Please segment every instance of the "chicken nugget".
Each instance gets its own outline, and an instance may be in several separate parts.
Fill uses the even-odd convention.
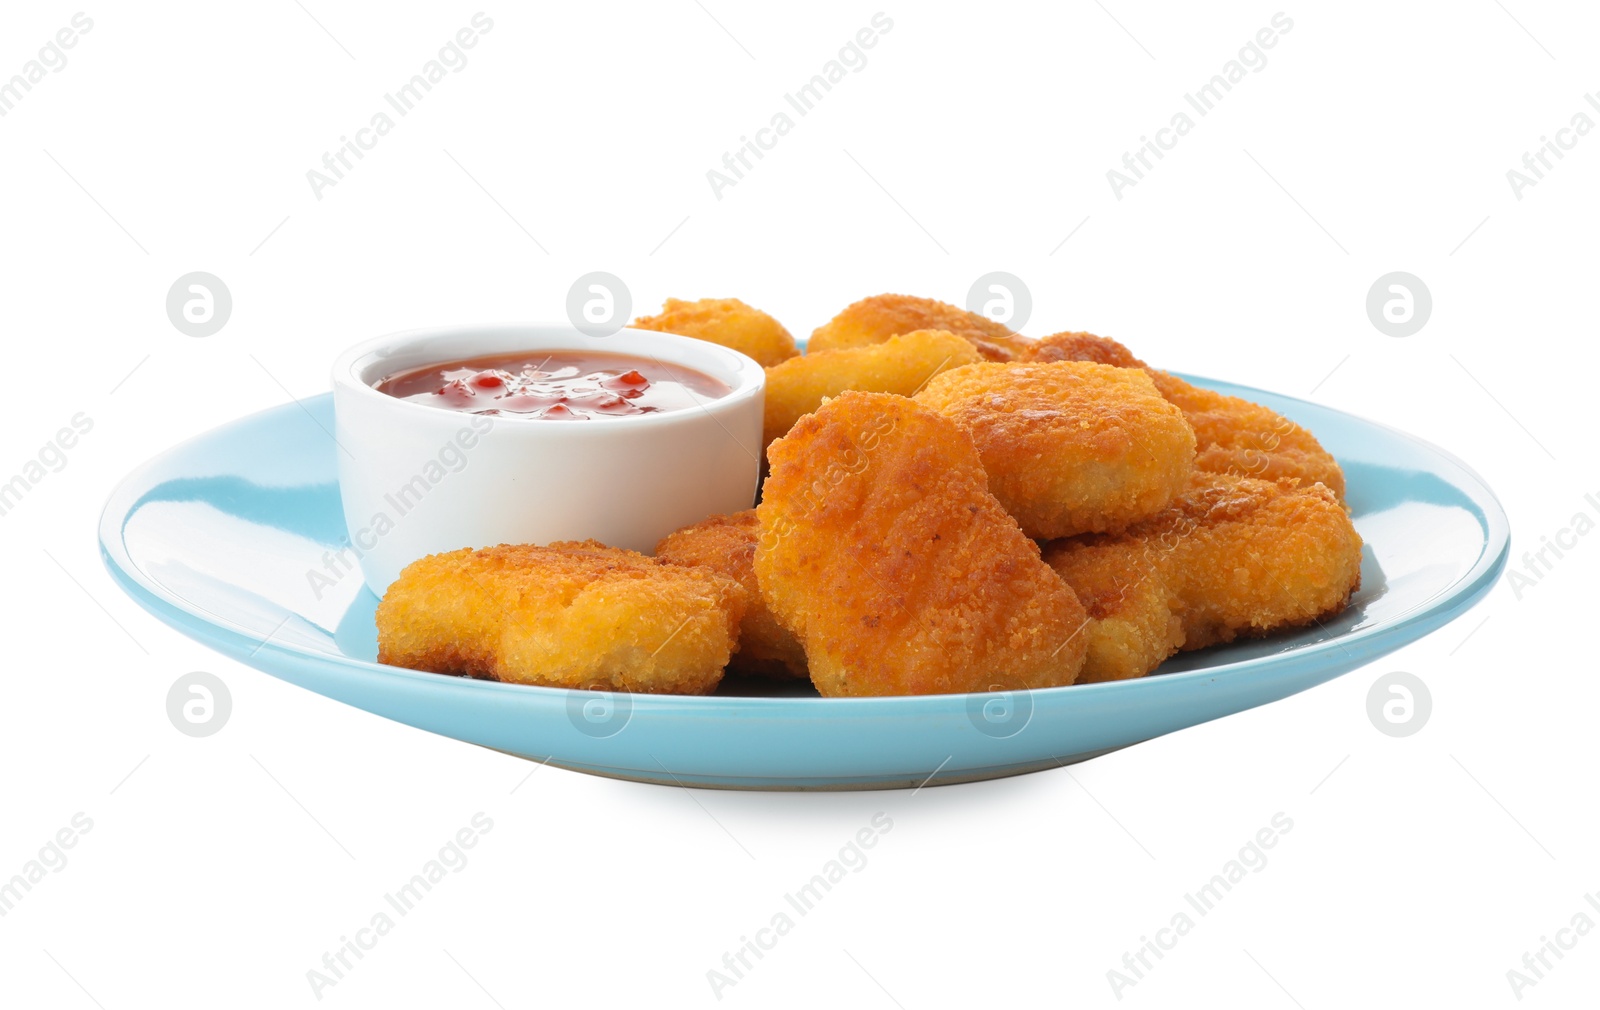
[[[941,371],[982,360],[971,344],[950,332],[920,330],[895,336],[882,343],[831,351],[816,351],[781,363],[766,370],[764,444],[785,434],[800,417],[816,409],[826,397],[853,390],[911,395]]]
[[[1084,631],[1085,663],[1077,684],[1143,677],[1180,649],[1184,639],[1182,622],[1176,614],[1177,604],[1170,589],[1159,538],[1112,536],[1088,536],[1046,544],[1043,557],[1075,592],[1086,611],[1088,622]]]
[[[1193,466],[1196,437],[1181,411],[1162,397],[1149,377],[1139,370],[1087,362],[1066,361],[1051,363],[979,363],[937,375],[915,398],[919,401],[969,428],[987,471],[990,489],[1031,538],[1050,539],[1090,532],[1116,531],[1161,510],[1187,485]]]
[[[1198,470],[1283,482],[1322,483],[1342,501],[1346,489],[1342,469],[1332,455],[1324,449],[1310,431],[1265,406],[1241,398],[1202,388],[1168,373],[1152,370],[1151,374],[1163,396],[1184,412],[1194,429],[1199,445],[1195,461]]]
[[[1223,473],[1201,474],[1164,516],[1140,530],[1141,535],[1162,537],[1175,544],[1169,555],[1175,577],[1171,580],[1184,630],[1184,651],[1304,624],[1341,612],[1360,583],[1362,541],[1347,511],[1330,488],[1315,484],[1303,486]]]
[[[970,435],[955,422],[902,396],[847,391],[800,420],[787,436],[769,446],[771,471],[758,512],[762,528],[754,564],[762,594],[773,615],[803,643],[814,685],[826,697],[974,692],[1070,685],[1083,664],[1085,612],[1070,589],[1040,558],[1038,549],[987,490],[985,472]]]
[[[884,342],[894,336],[919,330],[941,330],[953,333],[971,342],[985,360],[1010,361],[1033,342],[992,319],[937,300],[897,294],[884,294],[863,299],[847,307],[827,323],[813,331],[807,345],[807,352],[857,347]]]
[[[1309,623],[1340,612],[1359,585],[1362,542],[1345,508],[1325,485],[1300,486],[1228,474],[1197,473],[1190,487],[1164,512],[1117,535],[1093,535],[1047,544],[1043,557],[1079,595],[1089,614],[1086,663],[1078,682],[1128,678],[1147,673],[1172,654]]]
[[[635,328],[672,333],[716,343],[747,355],[763,366],[770,366],[797,355],[796,344],[789,332],[773,317],[737,299],[702,299],[691,302],[668,297],[660,314],[635,319],[630,325]]]
[[[1164,397],[1184,412],[1197,437],[1196,469],[1280,481],[1299,479],[1303,483],[1323,483],[1342,499],[1345,491],[1342,469],[1309,431],[1266,407],[1247,400],[1198,387],[1170,373],[1149,367],[1117,341],[1083,332],[1064,332],[1041,338],[1019,355],[1019,361],[1091,361],[1146,371]]]
[[[753,565],[760,528],[755,509],[750,509],[728,515],[717,515],[669,534],[656,546],[655,557],[672,564],[709,569],[737,582],[746,591],[746,609],[739,627],[738,650],[730,662],[730,670],[780,679],[806,679],[808,675],[804,650],[789,631],[779,624],[762,600]]]
[[[409,668],[525,684],[652,693],[705,694],[716,688],[732,652],[745,605],[743,589],[734,581],[705,570],[681,567],[593,541],[458,550],[429,556],[407,566],[379,603],[376,615],[380,662]]]
[[[1128,368],[1147,368],[1144,362],[1135,357],[1128,348],[1114,340],[1083,331],[1067,331],[1040,338],[1034,341],[1018,355],[1018,360],[1037,362],[1086,361]]]

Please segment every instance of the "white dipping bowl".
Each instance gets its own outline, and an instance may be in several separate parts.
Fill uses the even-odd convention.
[[[332,375],[340,490],[351,544],[369,588],[381,597],[406,565],[426,555],[469,547],[586,539],[649,553],[667,533],[712,515],[751,508],[758,485],[765,375],[760,364],[739,352],[701,340],[629,327],[603,339],[584,336],[569,325],[511,324],[414,330],[379,338],[354,347],[337,358]],[[385,377],[418,367],[523,351],[572,351],[625,354],[656,362],[652,378],[682,365],[728,384],[731,393],[687,408],[583,421],[558,421],[513,415],[481,416],[399,399],[374,388]]]

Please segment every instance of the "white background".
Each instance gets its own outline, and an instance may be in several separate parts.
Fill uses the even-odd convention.
[[[494,29],[344,180],[315,199],[305,175],[473,17],[477,5],[271,0],[253,5],[125,3],[85,9],[95,26],[0,122],[0,318],[6,355],[0,473],[13,474],[78,410],[95,428],[0,526],[7,650],[0,718],[0,878],[13,874],[79,810],[95,827],[0,923],[0,1005],[122,1008],[315,1005],[306,975],[478,810],[495,821],[465,869],[442,884],[320,1001],[329,1006],[714,1006],[707,974],[879,811],[894,821],[864,869],[844,881],[720,1001],[728,1006],[1117,1006],[1107,973],[1280,810],[1295,824],[1256,872],[1119,1001],[1128,1006],[1512,1006],[1506,973],[1600,892],[1593,619],[1600,537],[1588,537],[1519,601],[1505,582],[1459,622],[1381,662],[1293,698],[1060,771],[908,794],[693,794],[543,768],[380,720],[222,659],[151,619],[115,589],[97,558],[94,527],[108,489],[136,462],[222,421],[323,390],[333,354],[359,338],[437,322],[561,318],[567,286],[595,268],[623,276],[641,313],[667,297],[740,296],[804,334],[857,297],[894,290],[959,301],[981,273],[1008,269],[1032,287],[1032,334],[1079,327],[1120,337],[1151,362],[1314,399],[1413,432],[1462,456],[1494,486],[1512,517],[1517,555],[1568,524],[1600,484],[1593,446],[1594,284],[1600,133],[1587,136],[1518,201],[1505,173],[1572,117],[1600,82],[1596,10],[1532,0],[1285,7],[1294,29],[1143,181],[1116,200],[1104,175],[1281,10],[1255,3],[1139,7],[1125,0],[903,8],[829,2],[741,7],[730,0],[485,7]],[[716,200],[704,176],[882,8],[894,28],[745,179]],[[168,686],[189,670],[214,671],[233,691],[233,718],[216,737],[182,737],[163,711]],[[217,273],[234,293],[232,320],[205,340],[180,335],[163,311],[168,286],[192,269]],[[1380,735],[1364,712],[1368,687],[1391,669],[1417,673],[1433,692],[1432,721],[1405,740]],[[1380,335],[1363,308],[1372,281],[1393,269],[1418,274],[1433,292],[1433,318],[1409,339]],[[0,14],[0,78],[17,72],[80,8],[42,1]],[[1600,985],[1600,934],[1587,935],[1521,1002],[1573,1007]]]

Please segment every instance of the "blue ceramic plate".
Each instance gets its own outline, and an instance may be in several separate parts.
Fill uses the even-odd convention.
[[[376,664],[375,597],[335,557],[346,534],[337,482],[330,395],[248,416],[178,446],[135,470],[114,492],[101,518],[100,541],[109,572],[137,602],[180,631],[239,661],[331,698],[428,731],[571,769],[650,782],[741,788],[885,788],[975,780],[1055,767],[1286,697],[1361,666],[1450,622],[1484,596],[1504,568],[1509,548],[1508,519],[1484,481],[1450,455],[1394,430],[1314,404],[1230,384],[1195,379],[1202,385],[1264,403],[1311,429],[1346,469],[1348,502],[1366,545],[1360,591],[1347,611],[1317,627],[1180,655],[1146,679],[1016,693],[824,700],[808,690],[729,683],[714,697],[632,696],[520,686],[423,673]]]

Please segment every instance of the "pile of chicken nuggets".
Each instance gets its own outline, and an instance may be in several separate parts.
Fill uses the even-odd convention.
[[[885,294],[854,303],[812,334],[804,355],[776,319],[735,299],[669,300],[661,313],[632,325],[712,341],[750,355],[766,368],[766,476],[756,508],[709,518],[666,536],[651,557],[589,541],[470,549],[427,557],[406,568],[378,607],[379,661],[410,668],[538,685],[681,694],[710,694],[728,672],[810,682],[826,698],[1051,688],[1145,676],[1176,653],[1317,622],[1342,610],[1359,586],[1362,544],[1345,505],[1343,472],[1310,432],[1262,405],[1203,389],[1148,365],[1113,340],[1078,331],[1028,339],[979,314],[930,299]]]

